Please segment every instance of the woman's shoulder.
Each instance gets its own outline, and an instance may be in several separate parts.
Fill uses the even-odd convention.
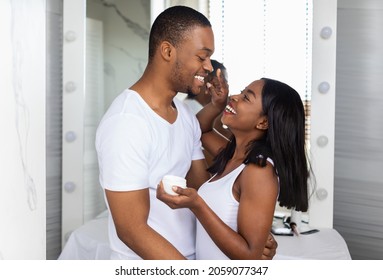
[[[241,184],[242,182],[242,185],[262,185],[271,183],[275,183],[278,181],[274,166],[270,161],[267,161],[265,166],[261,166],[257,164],[253,163],[248,163],[243,170],[240,177],[239,178]]]
[[[239,197],[241,197],[244,195],[249,199],[260,199],[272,198],[277,197],[279,185],[278,178],[275,173],[273,165],[271,163],[267,163],[266,166],[262,167],[256,164],[252,163],[248,163],[242,171],[237,180],[234,186],[234,191],[237,195],[239,201],[240,201]]]
[[[274,162],[270,159],[269,158],[265,161],[265,165],[264,166],[254,162],[248,162],[243,170],[243,173],[247,174],[249,176],[253,175],[253,176],[257,174],[262,173],[274,172]]]

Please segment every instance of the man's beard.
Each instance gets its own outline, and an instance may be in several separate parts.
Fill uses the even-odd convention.
[[[172,78],[176,85],[176,91],[179,92],[196,95],[192,90],[192,88],[189,82],[184,81],[182,77],[182,64],[179,63],[177,59],[173,73]]]

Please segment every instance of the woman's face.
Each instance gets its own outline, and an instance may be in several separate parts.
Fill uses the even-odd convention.
[[[224,111],[223,115],[221,119],[222,123],[226,125],[233,131],[241,131],[256,132],[262,130],[262,132],[267,129],[267,118],[264,114],[262,108],[262,89],[264,84],[264,80],[256,80],[249,85],[239,94],[230,96],[229,101]]]

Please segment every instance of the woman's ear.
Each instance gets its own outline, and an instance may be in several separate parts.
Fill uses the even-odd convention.
[[[260,121],[257,123],[256,128],[260,130],[267,130],[268,128],[268,121],[267,117],[262,117]]]
[[[172,53],[174,50],[173,46],[168,42],[167,41],[163,41],[160,46],[161,56],[167,61],[169,61],[171,59]]]

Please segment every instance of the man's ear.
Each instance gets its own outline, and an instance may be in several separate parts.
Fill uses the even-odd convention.
[[[257,123],[256,128],[262,130],[267,130],[268,128],[268,121],[267,117],[262,117],[260,121]]]
[[[169,61],[171,58],[174,51],[174,47],[167,41],[163,41],[160,46],[161,56],[162,56],[164,60]]]

